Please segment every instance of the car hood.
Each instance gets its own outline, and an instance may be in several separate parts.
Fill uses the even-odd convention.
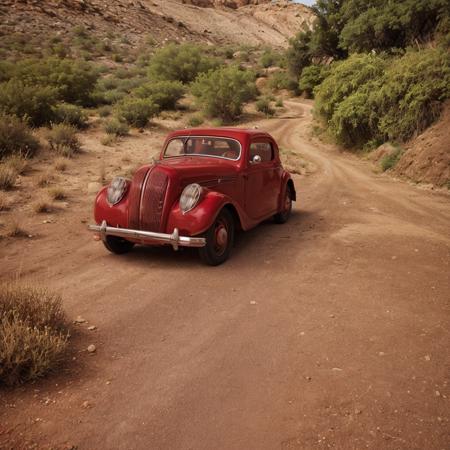
[[[218,182],[220,183],[219,179],[227,178],[236,176],[238,171],[238,162],[220,158],[196,156],[192,157],[183,156],[183,157],[166,158],[157,162],[157,166],[161,167],[171,174],[171,178],[177,178],[181,186],[196,182],[203,185],[211,185]]]

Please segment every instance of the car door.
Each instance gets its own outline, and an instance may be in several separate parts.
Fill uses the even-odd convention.
[[[280,164],[276,154],[274,142],[267,138],[260,138],[251,141],[248,156],[245,195],[245,201],[247,214],[253,219],[258,220],[266,217],[277,212],[280,187]]]

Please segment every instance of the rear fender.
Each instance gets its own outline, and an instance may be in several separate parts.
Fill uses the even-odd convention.
[[[284,206],[284,202],[287,186],[288,188],[288,185],[291,190],[292,196],[292,200],[296,202],[296,192],[295,188],[294,183],[288,172],[285,172],[285,173],[282,180],[282,187],[278,204],[278,208],[280,212],[283,208]]]

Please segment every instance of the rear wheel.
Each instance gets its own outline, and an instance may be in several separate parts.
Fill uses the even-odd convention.
[[[204,236],[206,239],[206,245],[198,250],[202,260],[207,264],[213,266],[219,265],[226,261],[230,254],[234,240],[234,235],[235,227],[234,220],[231,213],[226,208],[221,211],[212,225],[207,231]]]
[[[120,237],[114,236],[107,236],[103,241],[105,247],[111,252],[117,254],[124,254],[130,251],[134,247],[134,243],[126,240]]]
[[[277,223],[282,224],[286,222],[289,218],[291,214],[292,208],[292,193],[291,189],[289,185],[287,185],[286,188],[285,197],[283,203],[283,209],[278,213],[274,215],[274,221]]]

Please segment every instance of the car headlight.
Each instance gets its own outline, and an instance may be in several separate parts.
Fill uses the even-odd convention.
[[[107,189],[107,200],[110,205],[114,205],[120,202],[124,196],[126,192],[127,188],[127,180],[122,177],[115,177],[110,184]]]
[[[193,183],[185,187],[181,195],[179,205],[180,203],[180,209],[185,213],[193,209],[198,203],[201,197],[203,189],[199,184]]]

